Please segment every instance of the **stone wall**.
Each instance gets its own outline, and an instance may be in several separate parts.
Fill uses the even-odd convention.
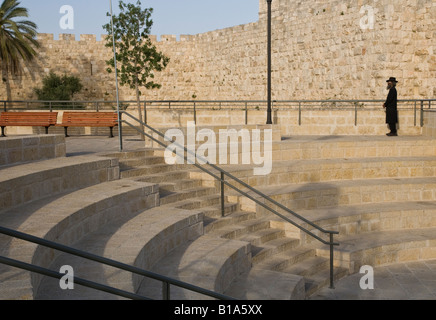
[[[42,160],[57,158],[66,156],[66,150],[65,137],[62,135],[51,135],[37,135],[30,137],[26,136],[14,137],[5,137],[0,139],[0,166]]]
[[[436,39],[436,2],[429,0],[313,0],[309,1],[289,0],[273,0],[273,100],[304,99],[382,99],[386,96],[385,82],[388,77],[395,76],[400,80],[398,87],[400,98],[432,98],[436,96],[436,58],[435,53]],[[157,75],[156,81],[162,84],[162,89],[144,92],[143,99],[192,100],[193,96],[202,100],[234,100],[239,99],[266,100],[266,0],[259,0],[259,18],[257,22],[190,36],[181,36],[179,40],[174,36],[168,35],[153,37],[159,49],[172,59],[165,71]],[[49,34],[38,35],[42,45],[38,61],[27,67],[22,78],[16,77],[12,84],[14,100],[35,99],[32,88],[41,86],[41,78],[51,70],[80,76],[84,84],[84,90],[75,98],[90,100],[115,100],[115,83],[112,75],[107,74],[105,62],[112,56],[110,48],[105,48],[104,41],[98,41],[94,35],[82,35],[78,40],[72,35],[60,35],[59,41]],[[124,100],[134,100],[134,93],[129,89],[121,87],[120,98]],[[3,85],[0,89],[0,100],[6,98],[5,89]]]

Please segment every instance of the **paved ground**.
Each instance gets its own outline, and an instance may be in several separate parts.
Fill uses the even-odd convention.
[[[374,268],[374,289],[361,289],[360,284],[362,277],[366,278],[367,273],[358,273],[342,279],[335,284],[335,289],[324,288],[319,293],[312,297],[312,299],[323,300],[436,300],[436,260],[430,260],[426,261],[395,264]],[[368,284],[365,278],[361,281]]]
[[[311,298],[317,300],[414,300],[436,300],[436,260],[428,260],[430,261],[415,262],[396,264],[374,268],[374,289],[361,289],[360,284],[361,278],[368,275],[358,273],[340,280],[335,283],[335,289],[325,288]],[[113,138],[89,136],[74,136],[66,139],[67,155],[71,156],[85,154],[120,151],[120,142],[117,137]],[[145,143],[136,136],[128,136],[123,139],[123,151],[130,151],[144,148]]]
[[[67,156],[82,155],[90,154],[94,153],[115,152],[119,152],[121,143],[118,137],[111,138],[103,136],[72,136],[67,138],[66,139],[66,146]],[[145,142],[141,140],[139,136],[128,136],[123,138],[122,145],[122,151],[131,151],[140,149],[145,147]]]

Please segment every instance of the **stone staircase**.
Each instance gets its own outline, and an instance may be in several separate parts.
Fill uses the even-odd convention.
[[[192,165],[166,165],[161,149],[145,149],[139,151],[107,154],[103,157],[87,156],[60,158],[0,167],[0,220],[2,225],[68,245],[241,299],[305,299],[329,283],[329,252],[327,247],[226,186],[225,217],[221,216],[219,182]],[[335,280],[357,271],[364,264],[375,266],[398,262],[431,259],[436,258],[436,140],[423,137],[373,137],[345,136],[339,137],[295,136],[274,143],[274,160],[272,172],[266,176],[253,176],[253,167],[249,165],[227,165],[222,167],[230,173],[323,228],[340,232],[334,239],[341,244],[335,248]],[[73,265],[77,276],[103,283],[157,299],[162,297],[161,283],[124,272],[0,236],[1,254],[58,270],[63,264]],[[118,299],[115,296],[78,286],[70,291],[60,290],[58,281],[0,265],[0,298],[8,299]],[[202,295],[172,287],[171,299],[207,299]],[[285,212],[279,211],[321,237],[317,230]],[[17,191],[11,196],[10,187]]]
[[[311,247],[304,247],[300,245],[300,239],[288,236],[284,228],[270,217],[259,216],[255,211],[240,210],[236,203],[226,203],[225,217],[221,217],[220,200],[220,191],[218,185],[208,186],[207,180],[197,179],[199,173],[195,168],[184,165],[167,166],[169,171],[163,169],[163,159],[162,155],[141,157],[141,154],[131,154],[131,159],[120,159],[121,176],[130,178],[137,176],[136,180],[159,183],[160,187],[161,207],[167,206],[185,209],[197,209],[202,211],[204,215],[204,236],[174,251],[167,257],[158,262],[153,270],[158,273],[164,272],[167,276],[183,279],[180,273],[180,263],[173,256],[184,257],[190,262],[191,275],[202,271],[192,267],[193,261],[201,259],[194,256],[199,247],[203,247],[211,239],[227,239],[249,244],[251,256],[248,262],[250,266],[234,276],[233,285],[229,282],[220,289],[226,286],[225,293],[241,299],[251,298],[262,299],[274,298],[279,299],[288,298],[301,299],[328,283],[329,279],[329,261],[325,257],[316,257],[316,250]],[[152,280],[145,280],[139,291],[146,296],[159,299],[161,295],[160,283]],[[265,278],[271,279],[271,277],[280,279],[289,285],[282,291],[272,290],[265,295],[264,287]],[[204,297],[190,293],[185,290],[175,290],[175,297],[182,299],[190,298],[203,299]],[[208,286],[215,279],[201,282],[197,278],[195,282],[184,273],[183,278],[186,282],[201,283],[213,291],[217,288]],[[250,286],[245,286],[249,291],[241,292],[239,283],[241,278],[246,280],[249,275]],[[346,274],[345,268],[336,268],[334,277],[338,279]],[[282,259],[286,257],[284,262],[271,265],[266,262],[272,259]],[[155,167],[159,173],[144,175],[151,167]],[[295,276],[297,270],[304,270],[299,276]]]

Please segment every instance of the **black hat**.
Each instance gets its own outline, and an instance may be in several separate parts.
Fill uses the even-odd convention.
[[[385,81],[388,82],[393,82],[397,83],[398,82],[395,77],[390,77],[389,80]]]

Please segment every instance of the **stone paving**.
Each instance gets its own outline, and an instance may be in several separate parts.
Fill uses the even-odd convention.
[[[374,268],[374,289],[361,289],[360,284],[361,279],[367,274],[356,273],[340,280],[335,283],[335,289],[325,288],[310,298],[313,300],[425,300],[436,300],[436,260],[427,260],[423,261],[402,263],[382,266]],[[66,146],[67,156],[97,153],[112,152],[116,152],[120,150],[119,138],[112,138],[89,136],[77,136],[66,139]],[[135,136],[128,136],[123,141],[123,151],[131,151],[144,148],[144,142]]]
[[[366,276],[366,273],[358,273],[351,275],[336,282],[335,289],[324,288],[315,295],[310,298],[313,300],[436,300],[436,260],[421,261],[393,264],[374,268],[374,289],[361,289],[360,284],[362,277]],[[366,282],[364,278],[362,282]]]

